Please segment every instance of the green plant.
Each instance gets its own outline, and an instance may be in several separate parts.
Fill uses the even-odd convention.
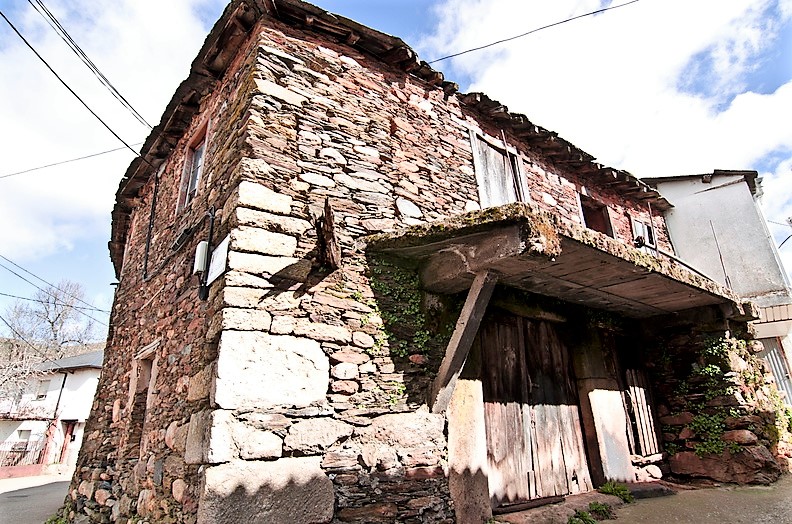
[[[626,503],[630,503],[634,502],[634,497],[627,486],[610,480],[597,489],[600,493],[613,495],[618,497]]]
[[[68,520],[60,514],[55,514],[47,519],[44,524],[67,524]]]
[[[588,509],[590,514],[597,520],[609,520],[617,518],[612,507],[608,504],[594,501],[590,503]]]
[[[574,515],[570,516],[566,524],[595,524],[598,522],[596,520],[589,512],[580,510],[576,510]]]
[[[688,426],[702,441],[695,444],[694,451],[699,457],[709,454],[721,454],[726,448],[726,444],[722,437],[725,430],[724,416],[720,413],[712,414],[702,414],[696,416]]]
[[[680,447],[679,445],[673,442],[670,442],[665,444],[665,450],[669,455],[673,455],[679,452],[681,448]]]

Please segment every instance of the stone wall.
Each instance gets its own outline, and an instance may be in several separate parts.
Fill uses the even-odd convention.
[[[317,521],[446,522],[454,518],[447,480],[445,418],[427,411],[425,391],[439,363],[460,299],[422,294],[414,272],[391,261],[369,259],[361,236],[410,224],[439,219],[480,207],[468,131],[472,127],[500,134],[440,90],[340,45],[267,19],[259,25],[212,93],[194,93],[182,102],[200,108],[158,176],[144,187],[133,213],[112,319],[106,361],[85,444],[65,512],[71,518],[124,522],[133,517],[159,522]],[[586,182],[535,154],[530,145],[508,138],[521,153],[533,201],[568,221],[581,222],[578,193]],[[207,212],[212,207],[217,211],[213,244],[229,236],[228,272],[211,286],[207,302],[197,299],[197,279],[191,275],[195,245],[208,236]],[[316,221],[327,200],[333,211],[342,260],[336,271],[317,265]],[[646,207],[603,188],[585,187],[588,192],[609,205],[616,236],[631,243],[630,215],[647,219]],[[206,163],[197,195],[183,210],[178,205],[189,145],[206,127]],[[153,367],[144,422],[137,418],[146,363]],[[661,217],[654,217],[662,246],[670,249]]]
[[[787,462],[785,457],[792,421],[784,408],[766,363],[754,355],[761,350],[761,344],[752,338],[744,323],[725,321],[719,309],[702,309],[679,318],[662,322],[658,331],[662,336],[656,338],[648,360],[652,366],[663,440],[669,459],[670,473],[683,477],[702,477],[724,482],[751,483],[770,483],[777,479]]]

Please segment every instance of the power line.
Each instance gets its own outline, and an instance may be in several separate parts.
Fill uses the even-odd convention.
[[[771,224],[779,225],[787,227],[792,227],[792,223],[786,223],[778,222],[771,220],[767,220],[768,223],[773,223]]]
[[[43,352],[40,350],[30,342],[22,335],[4,318],[0,314],[0,319],[10,330],[14,336],[25,343],[37,353],[41,356],[46,360],[57,366],[58,364]]]
[[[81,298],[71,293],[44,279],[16,263],[0,253],[0,257],[9,263],[28,274],[51,287],[60,291],[68,296],[93,309],[98,309],[92,304],[87,302]]]
[[[97,308],[71,305],[64,302],[56,302],[56,304],[65,306],[76,309],[91,311],[101,312],[106,313],[110,313],[110,311]],[[19,296],[0,292],[0,296],[3,296],[16,299],[39,303],[48,304],[49,302],[42,300],[26,297]]]
[[[52,293],[38,286],[32,282],[6,266],[0,263],[0,267],[6,270],[33,286],[37,289],[56,299],[58,298]],[[107,326],[107,324],[76,308],[75,311],[88,318],[102,325]]]
[[[625,3],[597,10],[573,17],[557,22],[540,27],[518,35],[503,39],[487,44],[442,57],[428,62],[430,64],[438,62],[476,51],[484,49],[503,43],[524,37],[542,30],[557,26],[569,22],[582,18],[622,7],[638,2],[640,0],[632,0]]]
[[[78,44],[73,39],[62,25],[43,3],[42,0],[28,0],[28,2],[45,20],[50,26],[96,77],[125,108],[142,124],[153,130],[153,128],[144,118],[123,96],[99,69]]]
[[[128,148],[122,146],[122,147],[91,154],[71,159],[31,168],[7,174],[0,175],[0,179],[14,176],[34,171],[82,160],[102,155],[127,149]],[[136,147],[144,142],[138,142],[131,145]]]
[[[102,119],[98,116],[76,92],[59,76],[49,64],[23,36],[1,10],[0,15],[27,46],[62,84],[66,87],[69,92],[80,101],[83,106],[116,138],[138,157],[147,163],[149,163],[146,159],[142,157],[125,141]]]

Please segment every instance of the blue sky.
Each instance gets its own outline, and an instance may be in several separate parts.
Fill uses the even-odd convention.
[[[784,220],[792,214],[792,14],[792,0],[642,0],[634,4],[543,31],[508,44],[435,64],[464,90],[483,91],[611,165],[642,177],[710,172],[714,169],[757,169],[765,179],[764,210],[778,244],[792,232]],[[120,151],[94,158],[0,179],[0,253],[51,282],[66,278],[83,283],[93,304],[110,309],[114,277],[107,252],[110,213],[118,183],[133,155]],[[115,85],[150,122],[156,122],[225,3],[217,0],[47,0],[46,4]],[[0,101],[2,158],[0,175],[115,148],[120,144],[67,93],[0,19]],[[405,40],[429,60],[609,5],[599,0],[324,0],[318,5]],[[142,141],[148,132],[115,102],[24,0],[0,0],[0,7],[56,69],[129,144]],[[36,289],[0,267],[0,293],[31,297]],[[788,268],[792,268],[792,240],[780,250]],[[0,315],[11,300],[0,296]]]

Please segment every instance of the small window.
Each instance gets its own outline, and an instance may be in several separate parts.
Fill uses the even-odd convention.
[[[185,159],[178,209],[185,209],[195,197],[199,191],[205,162],[207,139],[207,129],[205,125],[203,127],[190,142],[185,155]]]
[[[46,399],[49,389],[51,382],[50,380],[43,380],[39,381],[36,395],[35,400],[42,400]]]
[[[17,430],[17,440],[20,441],[29,441],[31,436],[31,430]]]
[[[513,202],[526,201],[528,192],[522,177],[519,158],[514,150],[507,148],[503,142],[488,137],[486,138],[472,131],[470,132],[474,161],[474,165],[479,191],[481,208],[498,206]]]
[[[188,177],[184,202],[185,206],[189,204],[196,195],[203,167],[205,147],[205,140],[201,140],[195,147],[190,149],[189,154],[189,158]]]
[[[581,209],[585,226],[590,229],[600,232],[608,236],[613,237],[613,230],[608,212],[607,206],[586,195],[580,194]]]
[[[655,234],[653,227],[649,224],[640,220],[632,219],[633,238],[635,246],[648,252],[652,252],[657,249]]]

